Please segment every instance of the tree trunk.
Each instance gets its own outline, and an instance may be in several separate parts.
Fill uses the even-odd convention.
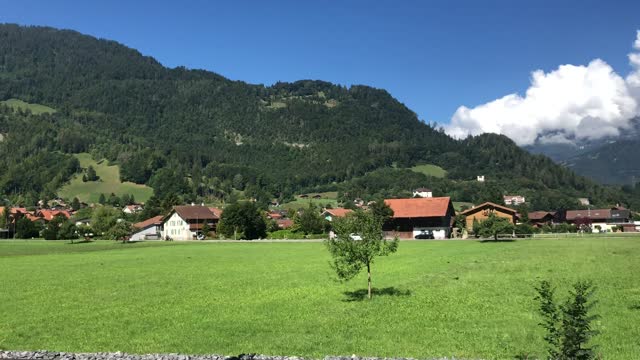
[[[370,263],[367,263],[368,281],[368,299],[371,299],[372,297],[371,277]]]

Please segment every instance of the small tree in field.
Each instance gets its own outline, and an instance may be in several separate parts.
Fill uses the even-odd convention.
[[[326,241],[327,247],[333,258],[332,266],[340,280],[347,281],[356,276],[362,269],[366,267],[368,278],[368,299],[372,297],[371,265],[377,256],[385,256],[397,251],[398,245],[398,238],[388,242],[384,237],[382,230],[382,219],[371,212],[365,212],[358,210],[342,218],[334,220],[333,225],[336,237]]]
[[[597,302],[591,299],[595,291],[591,282],[580,281],[574,284],[569,297],[563,304],[557,305],[554,296],[555,291],[548,281],[542,281],[536,289],[537,293],[536,300],[540,302],[539,312],[543,319],[542,325],[547,332],[544,338],[549,346],[548,351],[549,359],[572,360],[587,360],[595,358],[594,347],[587,347],[589,340],[599,333],[591,327],[592,322],[598,319],[599,315],[589,314]]]
[[[478,232],[481,237],[494,237],[494,240],[497,240],[499,234],[512,233],[514,229],[514,226],[510,220],[506,218],[499,217],[492,213],[487,219],[479,223]]]

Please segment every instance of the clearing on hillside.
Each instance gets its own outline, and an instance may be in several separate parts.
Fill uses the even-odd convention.
[[[77,174],[69,183],[59,190],[58,195],[64,198],[72,199],[77,196],[79,200],[89,203],[97,203],[100,195],[103,192],[107,198],[112,193],[121,196],[125,194],[132,194],[137,202],[145,202],[153,195],[153,189],[145,185],[136,184],[131,182],[120,182],[119,166],[115,165],[109,165],[108,161],[104,160],[97,162],[87,153],[74,154],[78,159],[82,168],[86,169],[89,166],[93,166],[100,180],[91,182],[82,182],[82,174]]]
[[[430,164],[426,164],[422,165],[417,165],[411,168],[410,169],[415,172],[421,173],[428,176],[431,176],[439,178],[444,178],[446,175],[446,170],[436,165]]]
[[[326,192],[322,193],[311,193],[301,194],[295,195],[294,200],[290,202],[282,204],[282,208],[288,210],[297,210],[303,208],[308,207],[310,202],[321,208],[329,205],[334,208],[338,207],[337,192]],[[306,195],[306,197],[299,197],[302,195]],[[318,196],[320,198],[313,198]]]
[[[557,296],[564,298],[572,283],[580,279],[592,279],[598,288],[595,297],[599,302],[593,311],[602,317],[595,323],[597,350],[603,359],[637,359],[640,349],[640,261],[640,238],[575,237],[560,239],[538,239],[499,243],[470,241],[402,241],[395,255],[376,259],[373,271],[374,298],[366,301],[366,272],[347,283],[336,282],[329,266],[330,257],[322,243],[286,243],[244,242],[222,243],[162,241],[127,244],[105,241],[73,245],[63,241],[0,241],[0,348],[10,349],[97,352],[220,354],[260,353],[319,358],[330,355],[430,358],[439,357],[502,359],[512,359],[517,355],[528,354],[528,358],[545,358],[546,345],[537,310],[534,286],[545,278],[558,287]]]
[[[45,113],[53,113],[57,111],[50,107],[44,105],[38,104],[34,104],[28,103],[18,99],[10,99],[5,101],[0,101],[0,105],[1,104],[8,106],[15,109],[28,110],[32,113],[37,115]]]

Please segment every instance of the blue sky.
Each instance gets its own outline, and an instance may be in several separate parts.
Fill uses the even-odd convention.
[[[587,65],[592,59],[601,58],[622,76],[630,71],[627,58],[640,25],[640,1],[533,1],[525,2],[503,1],[181,1],[66,1],[0,0],[0,22],[41,25],[72,29],[88,34],[118,41],[156,58],[165,65],[207,69],[232,79],[265,84],[302,79],[319,79],[346,85],[364,84],[385,89],[417,113],[421,120],[448,123],[458,106],[473,107],[511,93],[524,93],[529,86],[533,69],[552,71],[562,64]]]

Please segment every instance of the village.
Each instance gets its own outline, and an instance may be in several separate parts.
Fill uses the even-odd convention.
[[[506,219],[515,227],[510,235],[530,235],[535,232],[627,233],[640,232],[640,221],[634,221],[634,215],[630,210],[617,205],[606,208],[591,208],[588,198],[576,199],[583,209],[549,211],[519,212],[517,208],[526,203],[526,198],[518,195],[505,195],[503,204],[488,202],[455,210],[451,197],[434,197],[432,191],[426,187],[413,190],[413,198],[384,199],[385,204],[394,212],[383,224],[385,238],[397,238],[405,240],[446,239],[464,239],[478,237],[476,226],[492,216]],[[225,238],[216,232],[224,210],[224,208],[193,204],[174,206],[169,212],[131,223],[128,233],[125,237],[127,241],[166,240],[197,240]],[[5,227],[0,229],[0,239],[15,239],[17,224],[23,218],[33,223],[40,233],[54,218],[59,217],[76,225],[78,237],[89,239],[105,239],[104,233],[94,233],[91,227],[91,217],[86,217],[87,211],[75,210],[64,200],[58,199],[48,203],[40,202],[39,207],[34,209],[22,207],[0,207],[0,215],[5,217]],[[333,237],[330,222],[346,216],[357,209],[366,210],[375,202],[356,199],[347,207],[327,207],[318,209],[319,215],[325,222],[326,236]],[[282,210],[277,203],[262,213],[265,220],[273,223],[276,230],[287,230],[296,226],[296,216],[302,211]],[[139,218],[145,204],[131,204],[120,208],[122,216],[118,222]],[[104,205],[80,203],[81,208],[90,210]],[[313,197],[302,193],[298,199],[311,201]],[[31,236],[36,239],[42,236]]]

